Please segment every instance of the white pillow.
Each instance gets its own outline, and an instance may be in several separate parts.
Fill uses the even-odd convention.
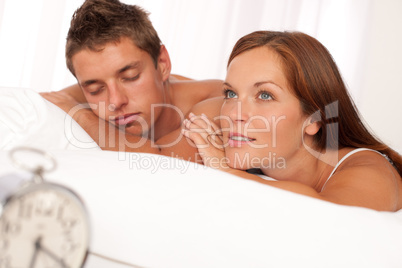
[[[27,145],[41,149],[47,150],[52,149],[64,149],[79,150],[84,149],[101,150],[98,146],[88,134],[68,115],[58,107],[42,98],[37,92],[31,89],[13,88],[8,88],[0,87],[0,150],[8,150],[16,146],[25,146]]]

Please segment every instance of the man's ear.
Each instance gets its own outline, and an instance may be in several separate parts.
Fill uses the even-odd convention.
[[[158,67],[160,71],[163,81],[167,81],[170,75],[171,71],[171,63],[169,55],[165,46],[163,45],[162,45],[160,50],[160,54],[158,58]]]

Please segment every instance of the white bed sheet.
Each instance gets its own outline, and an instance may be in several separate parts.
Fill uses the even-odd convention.
[[[180,160],[156,155],[97,151],[59,151],[52,151],[59,164],[58,169],[47,176],[50,180],[67,185],[76,191],[83,199],[89,211],[92,224],[91,251],[115,259],[143,267],[402,267],[401,249],[402,245],[402,213],[379,212],[362,208],[343,206],[321,201],[232,176],[222,172]],[[112,266],[110,262],[90,254],[85,268],[120,267],[130,267],[121,265]],[[0,154],[0,175],[17,172],[8,159],[7,152],[3,150]]]

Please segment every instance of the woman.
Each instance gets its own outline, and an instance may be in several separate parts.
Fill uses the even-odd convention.
[[[349,95],[336,65],[327,49],[315,39],[305,34],[297,32],[280,32],[258,31],[245,36],[237,42],[229,58],[226,79],[224,85],[224,100],[219,118],[220,126],[214,124],[205,115],[197,116],[190,114],[190,119],[184,122],[183,134],[195,143],[205,164],[247,178],[254,179],[273,186],[339,204],[358,206],[387,211],[395,211],[402,208],[402,159],[400,155],[374,137],[365,127]],[[277,181],[264,180],[255,175],[243,172],[250,169],[259,169],[263,174]]]

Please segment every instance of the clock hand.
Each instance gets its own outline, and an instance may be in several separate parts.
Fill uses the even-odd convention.
[[[34,246],[35,244],[35,250],[32,256],[30,263],[29,268],[34,268],[34,267],[36,260],[40,247],[41,236],[40,238],[39,236],[36,240]]]
[[[62,266],[60,267],[67,268],[69,267],[67,266],[62,258],[60,258],[53,253],[53,252],[46,248],[41,245],[39,241],[39,249],[44,253],[54,260],[55,261],[57,262]]]

